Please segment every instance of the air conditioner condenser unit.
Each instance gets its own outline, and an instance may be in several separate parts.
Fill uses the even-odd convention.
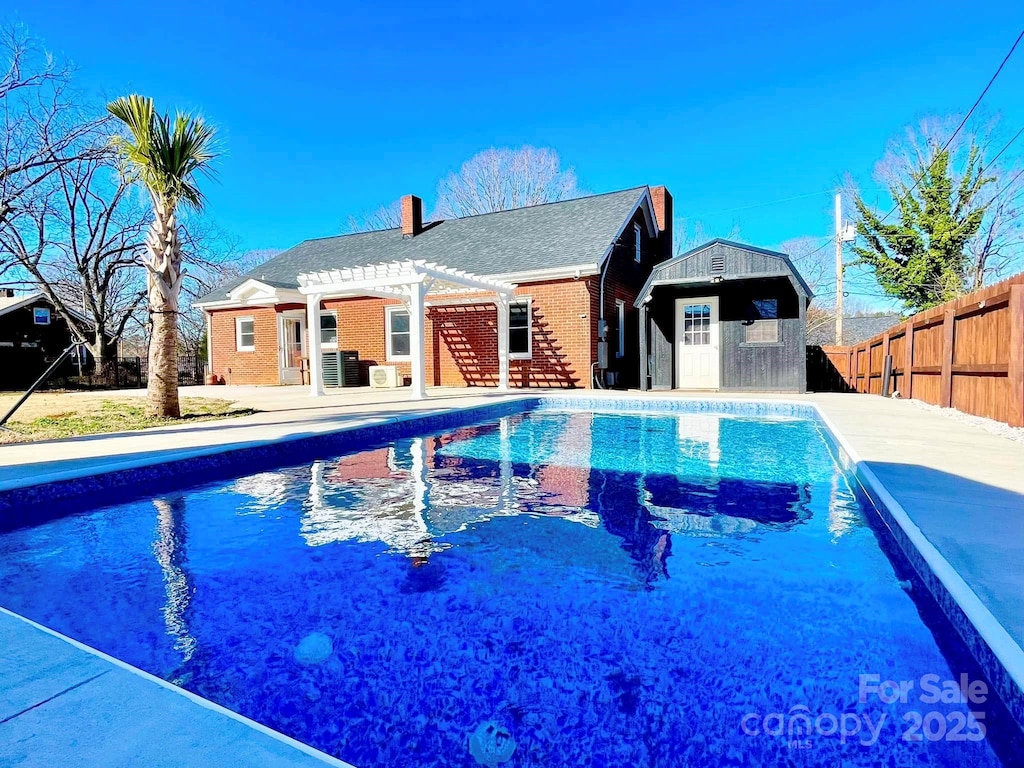
[[[395,388],[400,386],[402,382],[399,378],[396,366],[369,366],[369,383],[372,388]]]

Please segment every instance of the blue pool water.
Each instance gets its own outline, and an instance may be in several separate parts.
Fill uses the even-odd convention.
[[[129,502],[0,527],[0,604],[363,768],[374,766],[999,766],[1020,744],[997,704],[922,703],[921,677],[982,679],[918,582],[889,560],[864,508],[835,462],[819,422],[797,418],[537,410],[496,420]],[[918,683],[906,703],[859,697],[861,675]],[[968,710],[983,711],[987,737],[977,742]],[[829,733],[840,721],[850,734]]]

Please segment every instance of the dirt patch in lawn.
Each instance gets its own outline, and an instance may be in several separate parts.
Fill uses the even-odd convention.
[[[33,394],[7,424],[7,429],[0,430],[0,443],[29,442],[94,434],[140,430],[153,427],[242,416],[257,413],[255,409],[240,407],[227,400],[204,398],[181,398],[181,419],[163,419],[147,415],[145,397],[111,397],[102,393],[49,393]],[[0,393],[0,417],[12,406],[20,395]]]

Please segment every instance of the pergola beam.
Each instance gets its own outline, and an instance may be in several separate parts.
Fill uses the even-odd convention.
[[[307,297],[307,331],[309,335],[311,396],[323,395],[320,355],[319,314],[322,298],[369,296],[402,300],[410,310],[410,353],[412,373],[412,399],[425,398],[425,301],[428,295],[439,296],[478,293],[495,293],[498,314],[499,389],[508,390],[508,303],[514,295],[515,285],[504,281],[476,275],[431,262],[409,260],[359,267],[316,271],[298,275],[299,293]]]

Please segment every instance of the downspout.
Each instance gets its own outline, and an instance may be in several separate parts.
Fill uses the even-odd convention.
[[[212,333],[212,315],[204,309],[203,312],[206,322],[206,344],[207,348],[206,352],[207,361],[206,359],[207,368],[206,373],[208,378],[213,373],[212,356],[212,348],[213,344]],[[204,384],[207,382],[204,380]]]

